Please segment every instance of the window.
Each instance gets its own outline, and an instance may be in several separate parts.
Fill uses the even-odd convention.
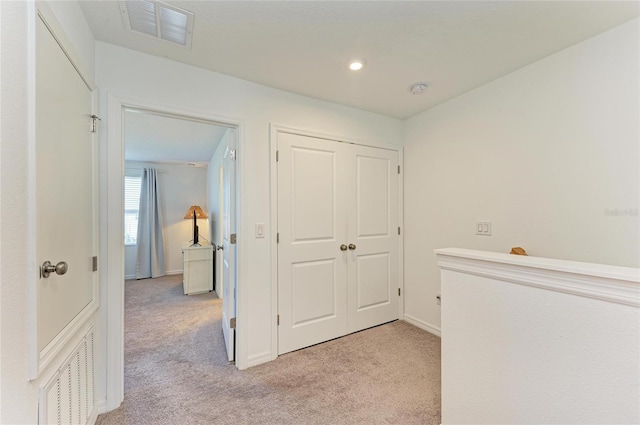
[[[124,179],[124,241],[125,245],[135,245],[137,242],[138,216],[141,185],[141,175],[129,175],[128,172]]]

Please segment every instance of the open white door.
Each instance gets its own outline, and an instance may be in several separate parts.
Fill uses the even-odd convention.
[[[235,215],[235,164],[236,154],[235,137],[232,137],[224,156],[223,169],[223,192],[224,200],[222,208],[223,232],[223,265],[222,269],[223,279],[222,326],[229,362],[235,360],[235,335],[236,301],[236,238]]]
[[[221,165],[219,168],[219,209],[218,213],[219,217],[215,223],[216,228],[215,233],[215,238],[214,243],[216,251],[215,256],[215,291],[219,298],[223,299],[224,295],[223,290],[224,290],[223,279],[223,252],[221,252],[222,242],[222,236],[224,233],[224,222],[221,215],[224,210],[224,170]]]
[[[68,339],[97,305],[95,265],[92,258],[96,253],[95,235],[97,222],[95,218],[94,178],[95,152],[91,130],[92,92],[39,16],[36,25],[36,244],[36,259],[42,270],[37,285],[37,343],[40,369],[63,348]]]

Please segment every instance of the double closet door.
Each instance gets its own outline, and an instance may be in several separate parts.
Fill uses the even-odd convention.
[[[367,328],[398,319],[399,242],[398,151],[370,147],[278,132],[278,273],[279,355]]]

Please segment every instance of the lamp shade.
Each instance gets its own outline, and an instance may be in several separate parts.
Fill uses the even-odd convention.
[[[205,219],[209,217],[207,215],[200,206],[196,205],[192,205],[187,212],[184,217],[184,219],[192,219],[194,211],[197,219]]]

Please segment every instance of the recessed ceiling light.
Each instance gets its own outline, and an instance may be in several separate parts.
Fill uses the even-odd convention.
[[[411,85],[409,88],[412,94],[417,95],[421,94],[425,92],[428,86],[428,84],[424,82],[419,82]]]
[[[355,60],[352,60],[349,64],[349,69],[353,71],[357,71],[362,69],[366,63],[365,60],[359,59]]]

